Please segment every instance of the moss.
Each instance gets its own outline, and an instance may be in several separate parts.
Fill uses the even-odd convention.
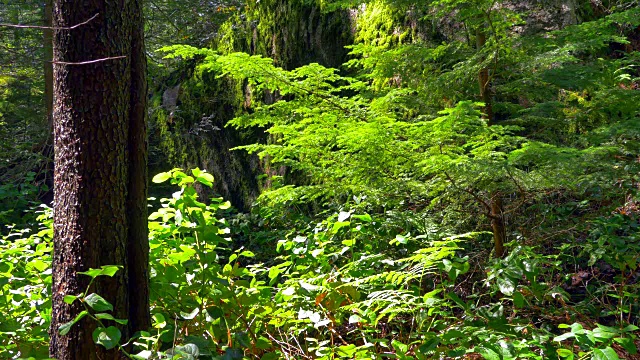
[[[355,42],[360,43],[387,48],[391,48],[403,44],[437,40],[442,36],[436,32],[434,27],[429,20],[428,14],[424,13],[424,9],[419,9],[414,6],[394,4],[387,1],[381,1],[380,0],[370,2],[357,13],[356,20],[356,27]]]
[[[242,210],[247,210],[260,191],[258,179],[265,171],[273,173],[267,161],[262,162],[255,156],[239,151],[231,151],[233,147],[268,140],[261,130],[236,130],[225,126],[226,122],[245,111],[251,111],[252,103],[259,99],[273,99],[273,94],[259,94],[245,84],[236,82],[213,73],[197,73],[193,62],[183,62],[159,84],[151,101],[152,115],[151,129],[152,133],[152,171],[164,171],[160,164],[167,164],[171,167],[198,167],[209,170],[215,177],[215,192],[231,200],[234,206]],[[220,27],[217,38],[212,42],[212,47],[222,53],[241,51],[272,57],[276,64],[285,68],[292,68],[312,62],[318,62],[324,65],[336,67],[343,63],[348,53],[344,46],[352,42],[351,25],[347,11],[322,13],[315,1],[256,0],[248,1],[244,20],[237,16],[229,20]],[[164,91],[179,84],[181,89],[174,109],[162,105]]]

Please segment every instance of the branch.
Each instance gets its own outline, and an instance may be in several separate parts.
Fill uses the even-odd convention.
[[[444,174],[448,181],[449,180],[454,187],[469,194],[477,201],[486,208],[487,211],[486,216],[492,219],[497,219],[499,218],[493,215],[492,214],[491,206],[484,200],[479,196],[471,190],[459,187],[453,178],[445,171],[444,170]]]
[[[100,15],[97,12],[96,14],[87,20],[81,23],[68,27],[56,27],[42,26],[28,25],[12,24],[8,24],[0,23],[0,27],[21,28],[41,29],[46,30],[72,30],[88,23],[93,20]]]
[[[50,62],[53,64],[66,65],[81,65],[92,64],[96,63],[110,60],[126,58],[126,56],[118,56],[114,57],[110,57],[99,59],[87,61],[79,62],[70,62],[54,61]]]

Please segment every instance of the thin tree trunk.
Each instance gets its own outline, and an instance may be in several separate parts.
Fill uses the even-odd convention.
[[[506,236],[506,230],[505,226],[502,202],[499,193],[494,193],[491,199],[491,223],[494,241],[494,248],[496,257],[499,258],[503,257],[504,253],[504,244]]]
[[[483,110],[484,114],[484,118],[488,120],[490,125],[493,121],[494,116],[492,106],[492,95],[490,89],[490,84],[489,69],[486,67],[484,67],[479,70],[478,75],[478,81],[480,93],[480,97],[483,103],[485,104]],[[481,51],[486,43],[486,34],[482,28],[478,28],[476,31],[476,41],[477,51]]]
[[[498,191],[491,194],[490,206],[491,210],[490,218],[494,241],[494,248],[496,257],[501,258],[504,254],[504,244],[506,235],[506,231],[503,213],[503,206]],[[480,97],[484,104],[483,115],[489,125],[494,124],[494,116],[492,104],[492,95],[490,89],[490,82],[489,69],[485,66],[480,69],[478,73],[478,81]],[[476,41],[477,51],[481,51],[486,43],[486,34],[482,24],[476,30]]]

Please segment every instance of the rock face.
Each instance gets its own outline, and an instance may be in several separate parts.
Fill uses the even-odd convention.
[[[267,183],[261,184],[258,179],[263,174],[283,174],[284,169],[270,169],[267,161],[263,161],[243,151],[230,151],[234,147],[267,140],[267,136],[260,131],[252,130],[237,130],[226,126],[227,122],[243,111],[250,111],[251,104],[256,100],[272,102],[278,98],[275,94],[253,94],[249,86],[224,78],[218,78],[213,74],[193,74],[194,63],[184,65],[173,73],[163,87],[158,88],[151,106],[151,162],[152,172],[165,171],[167,167],[200,168],[211,172],[215,176],[214,190],[200,189],[202,195],[209,197],[215,195],[222,196],[231,201],[233,206],[246,212]],[[352,43],[352,32],[350,19],[348,11],[322,12],[319,7],[302,0],[247,1],[246,19],[241,20],[237,17],[221,27],[221,33],[215,46],[220,52],[242,51],[273,58],[276,65],[290,69],[313,62],[332,67],[339,67],[347,57],[345,46]]]

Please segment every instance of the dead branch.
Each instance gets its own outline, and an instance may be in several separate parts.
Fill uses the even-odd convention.
[[[95,19],[95,18],[99,16],[99,13],[96,14],[87,20],[81,23],[68,27],[56,27],[42,26],[30,25],[12,24],[8,24],[0,23],[0,27],[21,28],[35,29],[52,30],[72,30],[84,25]]]

